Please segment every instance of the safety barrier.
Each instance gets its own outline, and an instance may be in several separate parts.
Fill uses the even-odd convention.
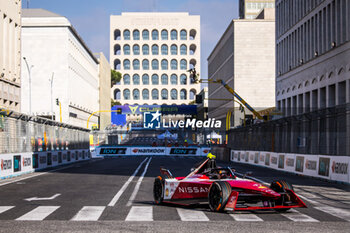
[[[76,150],[48,151],[49,152],[29,152],[17,153],[1,154],[0,159],[1,163],[0,174],[1,179],[9,178],[41,170],[47,168],[54,167],[62,165],[90,159],[91,158],[90,153],[88,149],[78,149]]]
[[[314,177],[343,182],[350,183],[350,169],[349,171],[350,156],[333,156],[321,155],[299,154],[280,153],[270,152],[249,151],[231,150],[230,161],[251,164],[294,173]]]
[[[103,146],[97,147],[91,152],[93,158],[99,157],[114,156],[136,156],[147,155],[158,156],[156,155],[163,156],[207,156],[211,149],[207,147],[141,147],[119,146]]]

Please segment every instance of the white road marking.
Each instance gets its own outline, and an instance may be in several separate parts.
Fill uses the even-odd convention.
[[[337,208],[329,206],[317,206],[319,207],[314,207],[314,208],[329,214],[334,216],[345,220],[349,222],[350,222],[350,211],[348,210]]]
[[[288,210],[289,213],[283,213],[282,215],[287,218],[295,222],[319,222],[319,221],[307,215],[303,214],[296,210],[294,209]]]
[[[139,178],[136,184],[132,194],[129,199],[129,200],[126,205],[127,206],[131,206],[137,194],[140,187],[142,181],[147,171],[149,165],[152,159],[152,157],[148,160],[147,164],[146,164],[143,172]]]
[[[105,206],[85,206],[70,220],[73,221],[97,221],[103,212],[105,208]]]
[[[146,158],[146,159],[142,161],[134,172],[124,184],[120,190],[118,192],[113,198],[108,205],[109,206],[114,206],[119,199],[120,197],[126,189],[131,181],[132,181],[135,176],[136,175],[143,164],[148,158]]]
[[[126,221],[153,221],[153,207],[151,206],[133,206],[129,212],[125,220]]]
[[[13,206],[0,206],[0,214],[13,208],[15,207]]]
[[[181,208],[177,208],[178,215],[179,215],[182,221],[209,221],[208,217],[202,211],[190,210]]]
[[[61,194],[58,193],[50,197],[41,197],[43,198],[33,197],[25,199],[23,200],[30,201],[37,201],[48,200],[52,200],[61,195]]]
[[[35,221],[39,221],[44,219],[60,207],[61,206],[39,206],[31,211],[16,219],[17,220]]]
[[[256,215],[254,214],[230,214],[231,217],[236,221],[263,221],[263,219],[262,219]]]

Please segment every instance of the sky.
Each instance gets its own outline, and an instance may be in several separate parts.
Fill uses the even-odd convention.
[[[27,2],[29,2],[29,8],[42,8],[64,16],[68,19],[88,46],[92,52],[103,52],[109,61],[109,23],[110,15],[119,15],[123,12],[189,12],[190,15],[200,15],[201,19],[201,68],[200,75],[202,79],[207,79],[207,59],[232,19],[238,18],[238,0],[55,0],[22,0],[22,7],[27,9]]]

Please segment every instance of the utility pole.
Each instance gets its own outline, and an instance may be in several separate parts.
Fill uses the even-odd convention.
[[[29,8],[29,4],[30,0],[27,0],[27,10]]]
[[[55,120],[52,118],[54,118],[53,105],[53,85],[54,73],[53,71],[51,79],[49,79],[51,88],[51,113],[52,115],[51,120]]]
[[[25,57],[23,57],[24,61],[25,61],[28,72],[29,78],[29,115],[32,115],[32,112],[31,103],[32,105],[31,96],[32,98],[31,93],[31,69],[35,66],[31,65],[30,67]]]

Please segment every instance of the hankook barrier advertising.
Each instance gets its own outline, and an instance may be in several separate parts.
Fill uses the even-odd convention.
[[[230,157],[231,161],[267,167],[278,170],[320,178],[343,182],[350,183],[350,170],[349,166],[350,160],[350,156],[332,156],[320,155],[279,153],[271,152],[247,151],[241,151],[231,150],[231,155]]]
[[[210,151],[210,148],[204,147],[139,147],[107,146],[97,147],[91,152],[93,158],[102,157],[125,156],[149,156],[147,155],[156,156],[207,156]]]
[[[78,150],[60,151],[38,152],[25,152],[21,153],[1,154],[0,159],[0,178],[3,179],[21,175],[43,169],[51,167],[55,167],[61,165],[90,159],[90,155],[89,150],[84,150],[80,149]]]

